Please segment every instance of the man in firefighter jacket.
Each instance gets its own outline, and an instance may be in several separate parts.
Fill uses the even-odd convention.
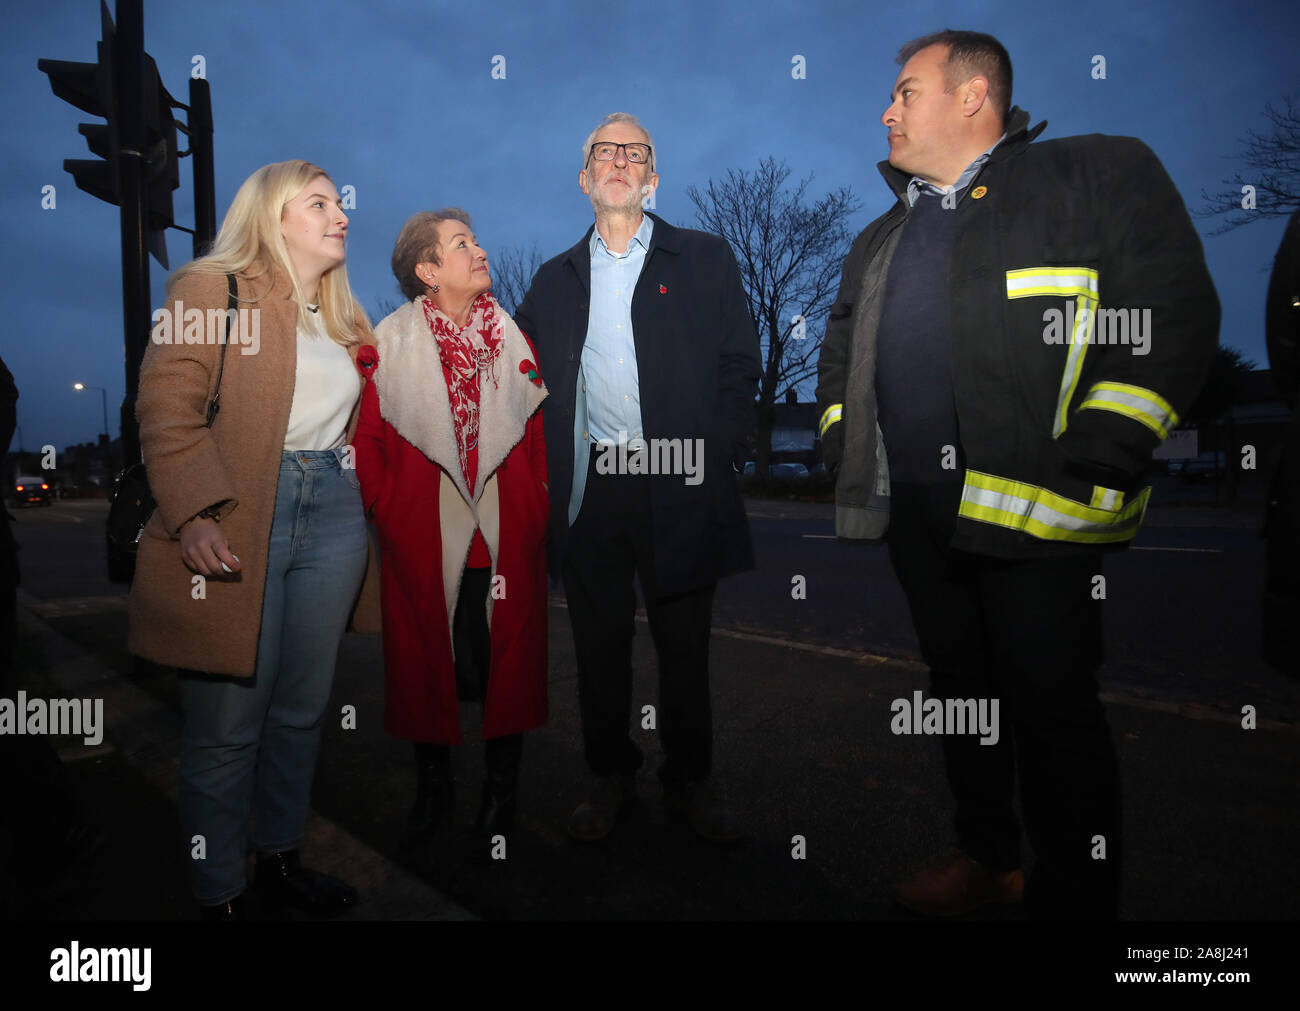
[[[991,35],[944,31],[907,44],[883,124],[889,129],[890,158],[878,166],[899,201],[857,237],[844,266],[819,362],[818,408],[824,460],[836,476],[836,532],[843,540],[885,540],[912,614],[934,697],[944,701],[943,753],[955,804],[956,849],[948,859],[895,887],[895,898],[910,910],[950,916],[993,902],[1025,901],[1031,916],[1108,918],[1116,914],[1121,855],[1119,774],[1095,678],[1101,647],[1102,552],[1126,545],[1140,526],[1150,491],[1142,480],[1153,450],[1177,424],[1204,382],[1217,340],[1219,306],[1198,239],[1177,191],[1152,151],[1136,139],[1095,135],[1031,143],[1045,127],[1010,105],[1012,74],[1006,51]],[[975,702],[1000,700],[997,743],[954,718]],[[1011,802],[1018,773],[1025,828],[1037,860],[1027,885],[1021,872],[1020,827]]]

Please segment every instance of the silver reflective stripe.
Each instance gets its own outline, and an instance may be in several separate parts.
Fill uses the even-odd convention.
[[[1082,296],[1097,300],[1099,296],[1099,275],[1095,269],[1082,267],[1034,267],[1006,271],[1007,298],[1017,298],[1044,295],[1067,297],[1071,295]]]
[[[1112,511],[1118,509],[1122,500],[1122,493],[1115,489],[1103,488],[1100,487],[1095,490],[1101,494],[1094,493],[1095,500],[1094,505],[1099,508]]]
[[[968,470],[959,511],[961,517],[1024,532],[1041,539],[1077,541],[1087,543],[1113,542],[1130,539],[1140,524],[1150,492],[1147,488],[1126,507],[1118,511],[1079,502],[1041,487]],[[1117,492],[1101,488],[1103,500],[1118,505],[1122,500]]]
[[[1068,408],[1078,383],[1084,359],[1092,333],[1098,303],[1095,299],[1080,295],[1076,297],[1076,318],[1059,391],[1053,427],[1053,438],[1059,437],[1066,429],[1068,424]]]
[[[1128,384],[1104,381],[1095,384],[1089,391],[1086,399],[1080,406],[1080,410],[1087,408],[1111,410],[1131,418],[1145,425],[1163,439],[1168,436],[1169,429],[1177,424],[1178,417],[1168,402],[1154,391]]]
[[[962,499],[1001,512],[1024,517],[1064,531],[1095,532],[1109,532],[1114,530],[1114,523],[1102,521],[1089,521],[1058,511],[1041,500],[1033,500],[980,488],[968,487]]]
[[[1074,297],[1076,301],[1074,322],[1053,417],[1052,438],[1058,437],[1067,429],[1069,408],[1081,375],[1084,357],[1093,333],[1099,298],[1099,274],[1096,269],[1082,266],[1060,267],[1039,266],[1006,271],[1007,299],[1043,296],[1062,298]]]
[[[827,430],[834,424],[842,419],[842,404],[832,404],[826,410],[821,417],[818,427],[818,432],[819,438],[824,436]]]

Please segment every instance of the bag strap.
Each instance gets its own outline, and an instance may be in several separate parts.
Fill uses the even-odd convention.
[[[213,397],[208,406],[205,423],[205,427],[211,427],[220,408],[220,388],[229,336],[231,314],[238,311],[236,282],[234,274],[227,274],[228,294],[228,301],[224,333],[221,343],[221,351],[219,368],[216,386]]]

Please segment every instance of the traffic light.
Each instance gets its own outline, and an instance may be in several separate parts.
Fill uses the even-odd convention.
[[[89,150],[103,160],[68,159],[63,164],[79,188],[95,197],[120,206],[122,198],[122,162],[125,147],[140,151],[143,163],[143,195],[147,247],[163,267],[168,266],[164,231],[174,225],[171,192],[179,186],[177,132],[170,99],[153,58],[133,47],[121,47],[106,3],[101,0],[102,39],[99,43],[97,64],[38,59],[38,69],[48,75],[55,96],[86,112],[106,118],[106,124],[79,124],[78,131],[86,138]],[[137,75],[140,101],[124,108],[123,74]],[[144,142],[137,148],[124,142],[127,135],[142,136]]]
[[[55,96],[92,115],[106,118],[107,124],[79,124],[78,130],[86,139],[91,152],[104,160],[65,160],[62,167],[73,176],[78,188],[98,198],[114,204],[119,203],[118,154],[119,147],[116,86],[116,34],[106,4],[101,0],[102,39],[98,44],[98,60],[97,64],[45,59],[38,60],[38,69],[48,75]]]
[[[79,131],[98,160],[65,160],[64,166],[82,190],[119,207],[121,223],[123,341],[127,390],[121,409],[121,454],[124,469],[142,460],[135,411],[141,366],[152,327],[149,254],[168,267],[164,231],[175,226],[171,192],[179,186],[178,125],[171,110],[184,107],[169,96],[153,59],[144,51],[143,0],[116,0],[116,24],[101,0],[102,35],[95,64],[39,59],[38,68],[48,75],[55,96],[106,121],[102,124],[80,124]],[[196,196],[195,256],[205,250],[215,230],[211,107],[207,82],[191,79],[191,103],[186,131],[194,161]],[[134,560],[118,554],[109,538],[109,569],[112,582],[130,582]]]
[[[172,192],[179,187],[177,125],[172,112],[172,101],[162,81],[153,58],[144,54],[145,176],[145,204],[147,213],[148,243],[150,251],[164,268],[168,266],[164,231],[174,226]]]

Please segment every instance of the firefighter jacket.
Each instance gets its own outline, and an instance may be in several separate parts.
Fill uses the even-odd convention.
[[[1220,308],[1197,235],[1174,184],[1152,151],[1138,139],[1092,135],[1031,143],[1047,124],[1028,130],[1028,113],[1012,108],[1006,136],[958,198],[949,272],[951,372],[961,444],[952,455],[964,481],[952,547],[996,557],[1022,558],[1122,545],[1135,536],[1151,491],[1142,481],[1155,449],[1199,394],[1216,350]],[[836,476],[836,532],[841,538],[879,540],[889,524],[889,458],[876,419],[875,350],[889,266],[911,209],[905,196],[910,177],[884,161],[878,166],[899,201],[857,237],[843,267],[840,290],[829,314],[820,360],[817,398],[823,457]]]

